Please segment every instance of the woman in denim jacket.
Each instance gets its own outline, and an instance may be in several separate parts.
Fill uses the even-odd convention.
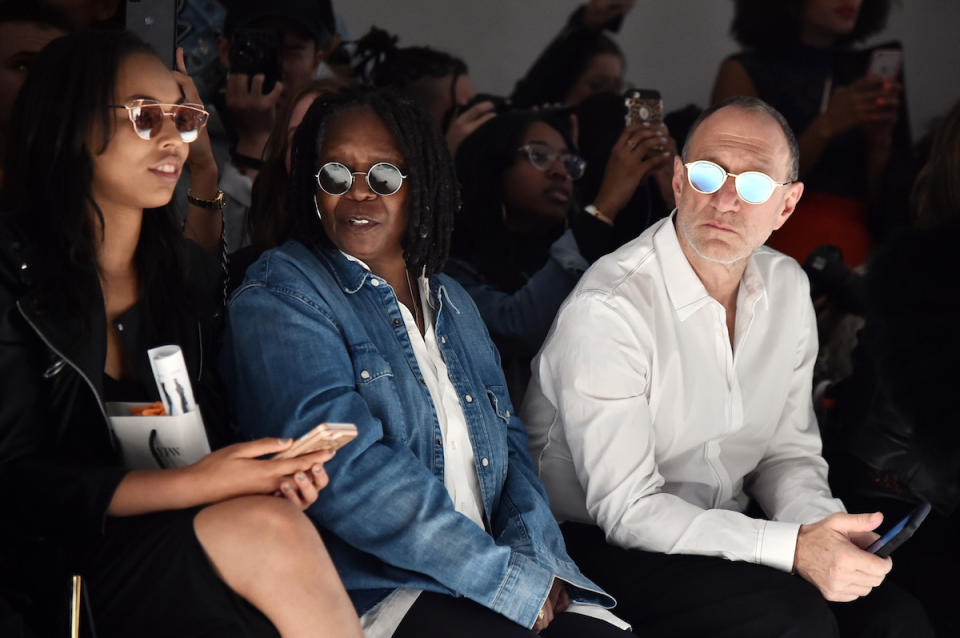
[[[431,123],[410,104],[383,93],[349,90],[317,98],[294,137],[289,219],[290,242],[261,256],[231,299],[223,365],[241,427],[248,435],[300,436],[320,422],[355,422],[359,435],[325,465],[332,480],[308,512],[321,531],[369,636],[529,636],[544,629],[544,636],[629,636],[605,609],[615,602],[582,574],[569,558],[527,451],[526,433],[509,400],[497,353],[467,292],[447,276],[437,274],[446,257],[453,218],[459,203],[452,163]]]

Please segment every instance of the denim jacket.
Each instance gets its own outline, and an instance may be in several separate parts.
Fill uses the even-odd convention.
[[[415,588],[469,598],[528,628],[533,625],[555,577],[565,580],[572,600],[610,607],[615,601],[581,574],[569,557],[528,453],[526,431],[510,403],[497,352],[469,295],[445,274],[430,277],[430,299],[435,315],[435,330],[452,382],[459,394],[474,453],[486,530],[456,511],[443,482],[443,449],[439,422],[402,319],[396,296],[387,282],[332,249],[310,249],[297,242],[290,242],[257,260],[230,302],[223,366],[241,430],[252,436],[299,436],[320,422],[353,422],[359,435],[325,465],[331,481],[307,512],[321,530],[339,573],[361,615],[397,588]]]

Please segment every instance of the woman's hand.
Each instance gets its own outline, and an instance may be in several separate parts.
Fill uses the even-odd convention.
[[[561,613],[569,607],[570,601],[566,589],[564,581],[555,578],[552,586],[547,598],[533,627],[533,631],[538,633],[547,628],[557,614]]]
[[[189,193],[202,200],[214,200],[218,195],[219,172],[216,164],[208,131],[206,126],[199,131],[197,139],[189,145],[188,161],[190,176]],[[216,211],[189,204],[184,225],[184,236],[194,241],[213,256],[219,256],[222,225],[222,215]],[[185,102],[202,104],[197,88],[187,72],[182,48],[177,47],[177,70],[172,72],[183,93]]]
[[[292,445],[292,439],[263,438],[258,440],[231,445],[211,453],[196,463],[184,469],[195,489],[204,495],[204,503],[213,503],[240,496],[258,494],[280,494],[303,510],[316,500],[319,490],[324,488],[329,480],[322,466],[335,455],[333,451],[319,451],[288,459],[261,459],[257,457],[284,451]]]
[[[482,101],[456,116],[451,122],[445,137],[451,156],[455,156],[457,150],[462,142],[477,129],[496,115],[494,102],[488,101]]]
[[[583,19],[584,26],[590,29],[599,30],[613,20],[623,16],[630,11],[633,7],[635,0],[589,0],[584,10]]]
[[[199,132],[197,139],[189,145],[189,152],[188,161],[192,176],[201,173],[213,173],[213,184],[212,193],[193,190],[194,195],[202,199],[212,198],[216,196],[217,168],[207,127],[205,126]],[[194,82],[187,72],[184,59],[183,49],[178,46],[176,56],[176,69],[172,72],[184,95],[184,102],[203,105],[201,98]]]
[[[110,516],[128,516],[207,505],[242,496],[281,494],[303,510],[316,500],[318,491],[327,485],[328,479],[322,465],[335,455],[332,451],[319,451],[289,459],[263,459],[259,457],[284,451],[292,445],[292,439],[263,438],[253,441],[231,445],[213,452],[188,467],[163,470],[135,470],[126,474],[113,494],[108,510]]]
[[[625,128],[613,148],[606,166],[602,182],[594,204],[604,217],[613,220],[626,205],[641,182],[652,174],[670,170],[675,152],[675,145],[664,125],[637,124]]]
[[[878,125],[892,126],[897,120],[902,85],[890,82],[874,76],[866,76],[847,86],[837,88],[831,96],[826,110],[820,118],[827,124],[827,136],[831,138],[856,126],[876,127]]]

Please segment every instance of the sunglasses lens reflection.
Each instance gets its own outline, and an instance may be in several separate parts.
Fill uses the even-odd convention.
[[[704,193],[713,193],[720,189],[726,177],[726,175],[722,168],[712,163],[701,161],[691,163],[688,167],[688,177],[691,184],[697,191]]]
[[[334,195],[341,195],[347,192],[351,186],[353,177],[351,171],[345,166],[336,162],[331,162],[324,165],[319,172],[317,177],[320,187],[329,194]]]
[[[200,130],[206,122],[206,113],[197,109],[189,107],[181,106],[174,111],[174,123],[183,140],[188,143],[194,141],[198,136]]]
[[[752,204],[759,204],[765,202],[770,196],[774,188],[774,183],[771,178],[762,173],[756,172],[749,172],[741,174],[737,181],[736,185],[739,196],[745,201]]]
[[[135,131],[139,137],[146,140],[150,139],[158,133],[162,125],[163,114],[162,107],[155,105],[143,105],[134,108],[132,111],[132,117],[134,124]]]
[[[402,176],[398,168],[389,163],[379,163],[370,168],[368,175],[368,183],[372,191],[380,195],[391,195],[397,192],[400,188],[402,184]]]

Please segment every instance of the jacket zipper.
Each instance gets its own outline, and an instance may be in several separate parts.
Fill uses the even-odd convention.
[[[18,311],[24,319],[47,346],[58,356],[80,375],[91,391],[95,399],[106,424],[111,444],[116,452],[117,447],[115,438],[110,427],[110,422],[104,405],[100,397],[91,381],[88,377],[78,366],[55,347],[52,344],[38,327],[29,317],[20,304],[18,299],[17,304]]]

